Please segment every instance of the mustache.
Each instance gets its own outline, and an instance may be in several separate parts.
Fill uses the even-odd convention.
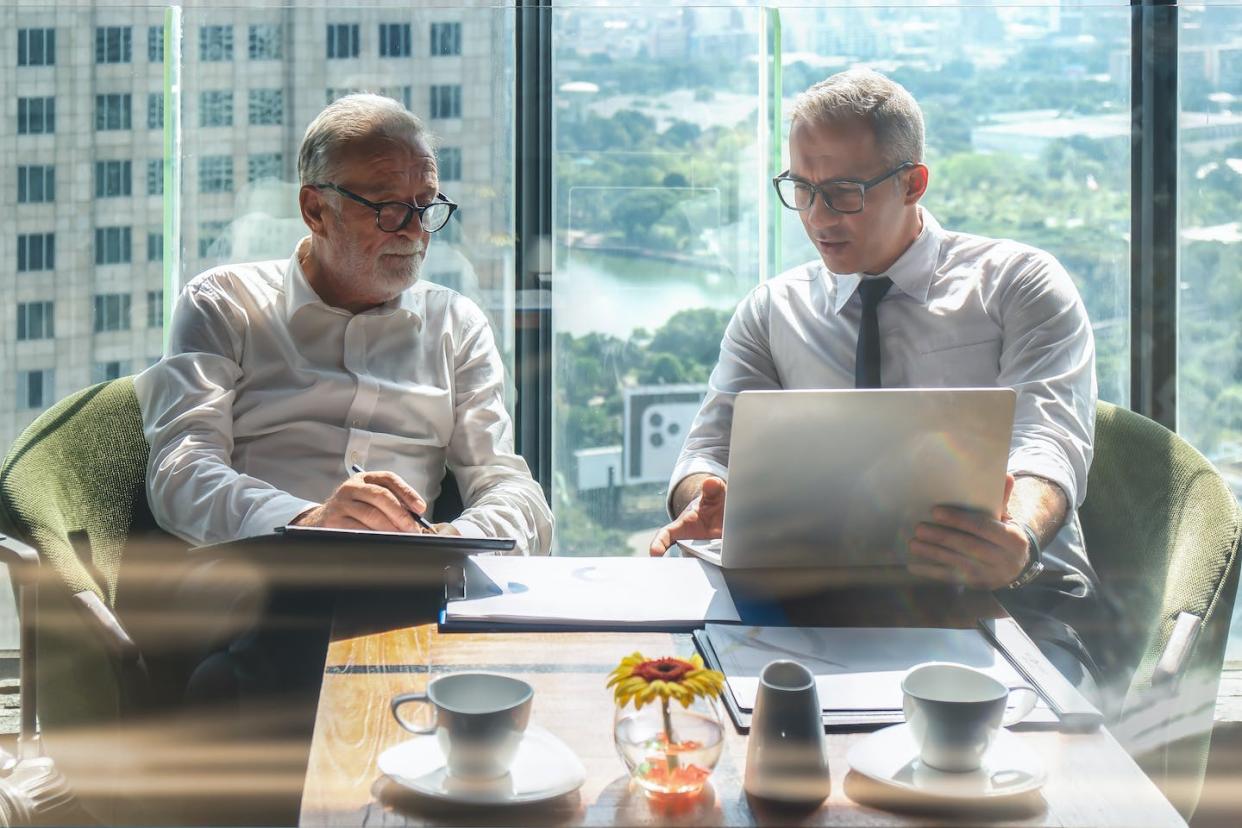
[[[381,253],[385,255],[399,255],[403,256],[422,255],[426,253],[426,245],[421,242],[415,242],[413,246],[409,248],[401,247],[386,248]]]

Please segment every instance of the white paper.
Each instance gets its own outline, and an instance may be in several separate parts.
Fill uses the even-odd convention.
[[[1027,684],[1008,661],[977,629],[748,627],[707,624],[707,633],[738,707],[752,711],[758,687],[758,674],[767,663],[778,658],[798,661],[816,676],[818,698],[824,710],[900,710],[902,706],[901,678],[912,666],[932,661],[948,661],[976,667],[1010,687]]]
[[[491,621],[527,623],[562,623],[584,626],[699,624],[705,621],[739,621],[738,614],[719,571],[693,558],[545,557],[481,557],[471,558],[476,567],[501,591],[497,594],[448,602],[445,621]]]

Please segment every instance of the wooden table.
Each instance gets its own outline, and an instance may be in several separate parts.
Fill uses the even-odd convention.
[[[673,807],[653,802],[632,786],[612,743],[613,702],[604,685],[607,672],[625,655],[637,650],[649,655],[692,653],[690,636],[659,633],[438,634],[434,626],[360,625],[358,609],[339,611],[327,659],[301,809],[300,825],[862,825],[982,822],[990,824],[1107,826],[1184,825],[1184,821],[1107,731],[1084,735],[1026,731],[1021,735],[1042,756],[1050,775],[1041,793],[994,811],[938,813],[895,802],[874,784],[848,770],[845,754],[866,732],[829,735],[832,795],[816,810],[783,810],[748,798],[742,789],[747,739],[727,726],[727,747],[702,797]],[[588,778],[580,790],[543,804],[506,809],[464,809],[431,802],[411,794],[378,773],[377,758],[384,750],[410,737],[389,716],[388,701],[395,693],[425,688],[429,675],[480,668],[522,677],[536,688],[532,721],[555,734],[583,760]],[[890,625],[939,613],[941,625],[958,626],[975,617],[986,596],[947,605],[934,597],[924,603],[904,601],[905,618],[886,617]],[[875,624],[863,614],[857,624]],[[945,621],[957,609],[958,619]]]

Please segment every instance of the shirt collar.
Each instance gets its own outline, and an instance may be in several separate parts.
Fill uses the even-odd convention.
[[[922,229],[914,241],[889,269],[879,276],[888,276],[895,287],[921,304],[926,303],[932,278],[938,262],[944,231],[929,211],[919,207],[922,224]],[[837,274],[827,271],[835,282],[836,292],[833,310],[838,315],[856,290],[863,278],[876,278],[858,273],[846,274]]]
[[[348,313],[342,309],[329,307],[310,285],[300,264],[300,254],[311,243],[308,235],[300,241],[290,259],[286,270],[284,287],[285,297],[286,320],[291,320],[297,312],[307,305],[317,304],[331,311],[339,313]],[[401,313],[413,319],[416,324],[421,324],[425,314],[425,292],[420,281],[388,302],[364,312],[375,315],[388,315],[394,313]]]

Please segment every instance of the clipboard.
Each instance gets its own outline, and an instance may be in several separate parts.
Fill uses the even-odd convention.
[[[441,550],[455,553],[461,557],[492,552],[512,551],[517,545],[513,538],[470,537],[422,533],[418,534],[373,530],[332,528],[292,525],[276,527],[274,532],[279,535],[316,541],[323,541],[397,544],[412,548]]]

